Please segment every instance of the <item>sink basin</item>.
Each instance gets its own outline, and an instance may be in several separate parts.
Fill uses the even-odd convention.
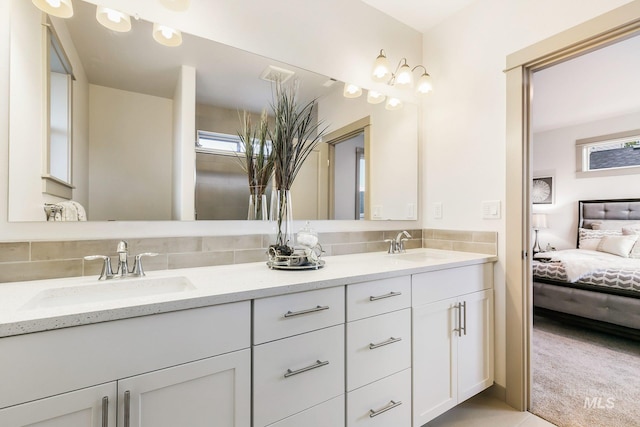
[[[23,306],[23,309],[49,308],[108,301],[163,294],[184,292],[196,289],[194,285],[185,277],[176,276],[176,277],[139,278],[115,279],[89,284],[43,290],[37,294]]]

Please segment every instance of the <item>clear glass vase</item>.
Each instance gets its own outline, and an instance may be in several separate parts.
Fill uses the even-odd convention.
[[[266,195],[264,194],[260,195],[252,194],[249,197],[249,203],[247,219],[250,220],[261,220],[265,221],[268,220]]]
[[[279,246],[288,246],[293,247],[294,243],[293,220],[293,213],[292,200],[290,190],[274,190],[271,194],[271,212],[270,219],[276,222],[277,227],[277,231],[275,244]]]

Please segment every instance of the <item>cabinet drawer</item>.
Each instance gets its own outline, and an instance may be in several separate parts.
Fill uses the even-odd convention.
[[[11,388],[0,386],[0,408],[143,373],[250,347],[250,302],[247,301],[113,321],[9,337],[0,339],[0,376],[2,384],[11,384]]]
[[[323,328],[344,323],[344,286],[330,288],[254,300],[254,344],[259,344]]]
[[[411,276],[404,276],[356,284],[347,286],[346,298],[347,310],[347,321],[352,321],[409,307],[411,303]]]
[[[347,325],[347,390],[350,391],[382,378],[411,367],[411,314],[410,309],[402,310],[349,323]]]
[[[363,426],[380,427],[406,427],[411,426],[411,370],[408,369],[351,392],[347,393],[347,427]]]
[[[458,296],[464,294],[492,288],[493,284],[493,263],[487,263],[462,267],[440,270],[412,275],[412,305],[415,306],[441,300]]]
[[[269,427],[344,427],[345,423],[345,401],[344,394],[311,408],[302,412],[270,425]]]
[[[255,427],[266,426],[344,393],[344,324],[253,347],[253,416]]]

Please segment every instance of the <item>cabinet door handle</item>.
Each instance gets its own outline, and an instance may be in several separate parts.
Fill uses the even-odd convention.
[[[393,292],[393,291],[386,294],[381,295],[377,296],[370,296],[369,299],[371,301],[375,301],[387,298],[398,296],[402,295],[402,292]]]
[[[124,427],[130,427],[130,391],[125,391],[124,394]]]
[[[466,324],[467,326],[467,316],[466,305],[466,301],[464,301],[461,305],[464,311],[463,321],[462,332],[464,332],[465,337],[467,333],[466,328],[467,330]]]
[[[390,337],[390,338],[382,342],[374,344],[375,343],[370,343],[369,345],[369,349],[373,350],[374,349],[398,342],[402,340],[402,338],[398,338]]]
[[[322,361],[318,360],[313,364],[309,366],[296,370],[287,369],[287,371],[284,375],[285,379],[286,378],[305,372],[324,366],[328,365],[330,361]]]
[[[458,336],[462,336],[462,303],[458,303],[454,305],[454,308],[459,311],[457,311],[457,327],[452,331],[457,332],[458,332]]]
[[[330,309],[329,308],[329,306],[321,306],[319,305],[315,307],[310,309],[309,309],[297,311],[295,312],[289,311],[283,315],[286,318],[302,315],[317,312]]]
[[[369,416],[372,418],[392,409],[401,405],[402,405],[402,401],[395,401],[391,400],[388,404],[384,406],[384,407],[377,410],[370,409],[370,413]]]
[[[102,427],[108,427],[108,413],[109,401],[108,396],[104,396],[102,399],[102,414],[101,423]]]

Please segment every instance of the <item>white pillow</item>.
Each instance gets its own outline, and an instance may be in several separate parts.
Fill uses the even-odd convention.
[[[601,240],[605,236],[618,236],[622,235],[622,230],[595,230],[580,228],[579,231],[579,242],[578,249],[596,250]]]
[[[595,221],[591,223],[591,228],[594,230],[620,230],[624,227],[640,227],[640,222],[631,221],[627,220],[606,220],[604,221]]]
[[[640,236],[640,226],[634,226],[632,227],[623,227],[622,230],[623,235],[633,235]],[[629,254],[629,258],[640,258],[640,239],[638,239],[631,250]]]
[[[603,236],[597,247],[597,251],[605,252],[623,257],[628,258],[631,251],[638,239],[639,235],[624,235],[620,236]]]

